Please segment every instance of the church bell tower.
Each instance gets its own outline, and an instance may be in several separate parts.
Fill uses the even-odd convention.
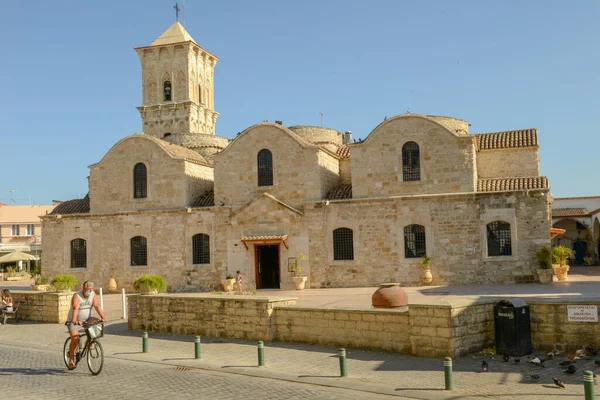
[[[218,114],[214,109],[214,70],[218,58],[198,45],[179,22],[176,22],[149,46],[135,48],[141,60],[143,93],[141,106],[137,107],[142,117],[143,133],[183,146],[191,148],[198,147],[199,142],[206,141],[202,137],[206,135],[215,135],[215,126]]]

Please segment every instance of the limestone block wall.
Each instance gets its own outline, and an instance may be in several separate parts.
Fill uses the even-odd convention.
[[[323,146],[332,152],[336,152],[338,148],[342,145],[343,137],[342,133],[330,128],[319,127],[315,126],[292,126],[287,128],[312,143]]]
[[[214,179],[214,169],[204,165],[200,165],[195,163],[185,162],[184,167],[185,180],[187,181],[186,196],[186,205],[191,205],[200,196],[213,189]]]
[[[516,148],[478,151],[476,154],[477,172],[478,178],[503,178],[526,177],[536,177],[540,176],[540,160],[538,147],[529,147],[525,148]]]
[[[340,183],[345,184],[351,184],[352,180],[351,175],[351,163],[350,158],[345,158],[340,160],[339,164],[340,176]]]
[[[325,152],[320,151],[315,155],[317,156],[318,172],[321,183],[320,185],[321,189],[320,198],[325,198],[326,195],[329,189],[341,183],[340,172],[340,166],[339,159]]]
[[[66,322],[73,293],[59,293],[37,292],[22,292],[14,291],[12,292],[15,303],[20,302],[18,314],[19,318],[24,320],[44,322],[59,323]]]
[[[550,227],[547,198],[543,192],[527,194],[523,192],[512,194],[493,194],[397,197],[388,199],[333,201],[327,206],[317,203],[306,203],[304,208],[310,246],[311,271],[310,287],[336,287],[373,286],[383,282],[397,281],[407,285],[419,285],[420,258],[406,258],[404,252],[404,227],[413,224],[425,226],[427,255],[433,258],[432,270],[435,284],[454,284],[480,282],[525,282],[534,280],[535,259],[533,254],[540,245],[550,245],[548,232]],[[513,236],[513,255],[500,257],[487,257],[487,224],[496,220],[503,220],[510,223]],[[344,227],[353,230],[354,260],[333,260],[333,230]]]
[[[377,127],[363,143],[357,144],[352,147],[351,167],[353,198],[359,198],[441,193],[474,192],[476,179],[475,148],[473,138],[455,133],[429,119],[419,116],[400,116],[386,121]],[[402,159],[402,148],[405,143],[410,141],[418,143],[420,152],[420,180],[403,182]]]
[[[192,335],[251,340],[272,341],[275,335],[275,326],[272,322],[274,310],[277,307],[296,304],[296,299],[290,298],[272,299],[250,296],[221,296],[199,297],[171,296],[138,296],[128,296],[128,325],[129,329]]]
[[[581,300],[574,299],[567,302],[562,302],[538,300],[527,301],[530,306],[531,316],[531,324],[533,345],[536,350],[545,351],[556,349],[566,352],[573,352],[576,350],[587,347],[594,347],[598,348],[600,345],[600,323],[596,322],[582,322],[568,321],[567,305],[579,304],[588,305],[594,305],[600,310],[600,303],[599,299]]]
[[[220,214],[204,209],[193,209],[189,213],[185,210],[78,216],[64,216],[60,218],[46,218],[43,223],[48,227],[48,234],[43,243],[48,252],[44,256],[43,275],[50,278],[58,274],[72,273],[80,283],[88,279],[96,281],[97,285],[106,289],[110,275],[114,272],[119,288],[132,289],[133,281],[143,274],[159,274],[166,278],[171,290],[196,289],[218,283],[218,271],[223,269],[223,254],[219,262],[219,240],[216,231]],[[192,249],[192,236],[198,233],[209,234],[211,258],[209,264],[193,264]],[[130,249],[130,239],[136,236],[144,236],[147,240],[147,266],[131,266]],[[87,268],[71,268],[70,242],[78,237],[87,241]]]
[[[325,172],[319,164],[319,149],[300,142],[285,132],[285,128],[275,124],[259,124],[243,132],[226,150],[213,156],[215,164],[215,204],[222,204],[231,205],[235,211],[248,203],[264,192],[268,192],[283,202],[300,209],[305,199],[317,200],[322,198],[322,194],[325,189],[321,178],[322,174],[330,175],[340,173],[328,162]],[[272,153],[273,161],[273,186],[258,186],[257,169],[257,154],[263,149],[267,149]]]
[[[201,173],[194,171],[196,176],[190,177],[185,175],[186,161],[172,158],[158,143],[140,135],[132,135],[119,142],[105,155],[101,162],[90,167],[89,185],[90,189],[90,209],[92,213],[106,213],[155,209],[169,209],[186,207],[188,203],[188,189],[190,180],[197,180],[204,182],[198,185],[208,187],[212,172],[210,167],[204,166],[205,171]],[[147,170],[147,198],[134,198],[133,187],[133,174],[134,166],[139,163],[145,163]]]

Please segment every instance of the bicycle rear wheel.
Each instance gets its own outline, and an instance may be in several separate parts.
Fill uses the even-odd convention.
[[[67,368],[69,368],[69,354],[70,348],[71,338],[69,335],[65,341],[63,351],[63,360]],[[78,359],[77,354],[81,354],[81,338],[78,343],[78,345],[75,350],[76,352],[74,359],[75,366],[77,366],[79,360]]]
[[[99,341],[95,340],[91,340],[88,346],[87,353],[87,361],[88,367],[92,375],[97,375],[101,372],[103,365],[104,358],[103,351],[102,347]]]

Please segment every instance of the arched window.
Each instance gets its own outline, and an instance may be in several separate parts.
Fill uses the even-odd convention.
[[[171,101],[172,99],[172,93],[171,82],[169,81],[165,81],[163,84],[163,101]]]
[[[78,238],[71,241],[71,268],[87,268],[87,257],[86,244],[86,240]]]
[[[273,171],[272,154],[268,149],[264,149],[259,152],[257,157],[258,171],[258,186],[269,186],[273,185]]]
[[[139,163],[135,165],[133,174],[134,184],[134,198],[147,198],[147,170],[145,164]]]
[[[413,224],[408,226],[404,227],[404,236],[405,258],[417,258],[421,257],[426,256],[426,243],[425,228],[420,225]]]
[[[402,148],[402,157],[403,177],[403,181],[420,181],[420,154],[419,147],[417,143],[411,141],[404,144]]]
[[[131,262],[131,266],[147,266],[147,239],[141,236],[137,236],[130,239]]]
[[[511,228],[509,223],[502,221],[495,221],[487,224],[487,238],[488,256],[512,256],[511,232]]]
[[[193,257],[193,264],[210,264],[210,245],[209,236],[205,234],[197,234],[192,237]]]
[[[353,233],[352,229],[346,228],[338,228],[333,231],[333,246],[334,260],[354,260],[353,249]]]

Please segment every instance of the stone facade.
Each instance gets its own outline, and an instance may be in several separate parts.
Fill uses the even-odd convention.
[[[247,288],[293,288],[291,266],[298,262],[308,278],[307,287],[375,286],[384,281],[396,281],[416,286],[422,254],[432,257],[434,283],[457,284],[475,282],[526,282],[534,280],[534,250],[549,243],[550,202],[547,179],[539,176],[539,155],[536,129],[470,135],[468,122],[457,118],[407,114],[392,117],[379,124],[363,142],[349,143],[350,136],[328,128],[304,126],[284,127],[281,122],[252,125],[230,142],[195,126],[189,110],[202,106],[213,111],[212,92],[215,57],[202,50],[177,23],[150,46],[137,49],[142,61],[144,134],[128,136],[115,145],[99,163],[90,166],[89,197],[64,203],[43,219],[45,233],[43,271],[48,277],[68,272],[82,279],[93,279],[103,284],[113,271],[120,286],[128,288],[141,273],[162,274],[173,291],[217,287],[221,279],[240,270]],[[135,237],[145,238],[145,266],[133,261],[131,240]],[[165,72],[171,80],[171,101],[155,97],[164,92],[154,88]],[[85,240],[85,260],[73,264],[73,239]],[[193,89],[207,79],[210,96],[198,100]],[[166,136],[154,128],[175,122],[184,124]],[[145,165],[143,182],[133,174],[137,164]],[[136,184],[143,184],[144,196],[134,195]],[[192,240],[202,233],[202,248]],[[502,231],[493,231],[495,224],[502,224]]]

